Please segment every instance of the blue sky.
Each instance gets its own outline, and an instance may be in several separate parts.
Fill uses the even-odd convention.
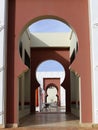
[[[43,19],[45,20],[40,20],[34,23],[30,26],[29,27],[30,32],[41,32],[39,33],[48,32],[67,32],[71,31],[70,27],[64,23],[60,21],[53,19]],[[41,71],[39,72],[44,71],[64,71],[63,67],[62,66],[59,62],[51,60],[47,60],[49,61],[44,62],[39,66],[41,67],[38,67],[37,71]]]
[[[43,62],[38,66],[37,71],[39,72],[43,71],[42,72],[46,71],[45,72],[49,71],[53,71],[51,72],[56,71],[64,71],[64,69],[62,65],[58,62],[54,60],[48,60]]]
[[[53,19],[43,19],[45,20],[40,20],[34,23],[30,26],[29,25],[29,30],[32,32],[69,32],[70,30],[70,28],[68,27],[69,26],[64,23],[60,21]]]

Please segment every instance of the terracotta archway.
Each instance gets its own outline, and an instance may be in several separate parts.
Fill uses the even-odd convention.
[[[66,0],[62,1],[58,0],[55,3],[55,0],[45,1],[47,0],[25,0],[25,2],[21,0],[9,0],[8,3],[8,29],[7,50],[7,84],[6,113],[6,123],[9,124],[18,124],[18,113],[17,109],[18,99],[18,88],[17,77],[20,73],[20,72],[24,71],[26,67],[22,62],[19,56],[18,51],[18,44],[19,36],[24,27],[28,26],[31,23],[44,18],[52,18],[60,20],[64,22],[67,21],[75,30],[78,37],[79,43],[79,49],[78,54],[75,60],[71,66],[72,68],[78,72],[81,77],[81,106],[81,122],[84,123],[88,123],[92,122],[92,108],[91,81],[91,73],[90,52],[90,48],[89,27],[89,23],[88,4],[88,0],[74,0],[74,2],[71,0]]]
[[[50,86],[54,86],[55,87],[57,91],[57,96],[56,94],[57,98],[57,103],[60,107],[60,78],[45,78],[44,77],[43,82],[45,93],[46,97],[47,95],[47,91],[49,87],[50,89]],[[47,101],[47,100],[46,99],[46,101]]]
[[[70,64],[69,52],[69,48],[31,48],[31,113],[35,113],[35,91],[37,86],[39,86],[39,84],[36,78],[36,72],[38,65],[42,62],[46,60],[52,59],[57,61],[61,63],[63,66],[66,72],[66,77],[61,85],[66,89],[66,112],[70,112],[71,111],[70,104],[70,72],[69,68]]]

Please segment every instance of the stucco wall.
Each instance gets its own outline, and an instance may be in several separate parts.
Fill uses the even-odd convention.
[[[25,84],[25,102],[28,103],[30,102],[30,71],[29,69],[26,73],[25,71],[25,82],[24,80]]]
[[[70,71],[70,78],[71,92],[71,112],[78,117],[80,117],[79,110],[80,112],[79,108],[80,109],[79,103],[80,105],[79,94],[79,86],[80,88],[79,83],[79,77],[72,71]]]
[[[53,33],[49,33],[45,32],[47,33],[32,33],[31,38],[32,45],[30,46],[35,47],[69,47],[70,45],[70,40],[71,42],[70,38],[71,32],[65,32],[67,33],[63,32],[56,32],[58,33],[54,32],[56,33],[51,32]],[[35,39],[36,37],[36,41]],[[39,39],[39,43],[38,41]]]
[[[18,107],[19,111],[19,118],[21,118],[29,114],[30,112],[30,103],[29,105],[30,101],[30,70],[27,70],[27,71],[23,73],[23,74],[19,76],[18,80],[19,82],[19,87],[18,85],[19,89],[19,102],[18,100],[19,104],[18,102],[19,105],[19,109]]]
[[[98,1],[96,0],[90,0],[90,7],[89,9],[90,13],[89,11],[90,15],[90,21],[91,37],[91,50],[92,62],[91,60],[92,64],[92,78],[93,78],[92,82],[93,86],[92,90],[93,96],[92,101],[93,99],[93,121],[94,123],[98,123],[98,12],[97,14],[98,10],[97,12],[98,8]]]

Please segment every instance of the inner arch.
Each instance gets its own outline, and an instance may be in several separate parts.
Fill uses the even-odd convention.
[[[78,40],[76,35],[73,29],[67,24],[62,21],[55,19],[49,18],[45,18],[47,19],[41,19],[35,22],[34,22],[29,26],[25,30],[21,36],[19,44],[19,50],[20,56],[25,64],[26,65],[29,67],[30,67],[30,48],[39,47],[37,48],[48,47],[59,47],[70,48],[70,62],[72,63],[75,58],[76,54],[78,51]]]
[[[60,83],[61,85],[63,81],[64,81],[66,73],[63,66],[61,65],[62,64],[55,60],[47,60],[45,61],[40,64],[39,65],[37,68],[36,72],[36,76],[37,80],[39,83],[40,85],[41,80],[44,78],[60,78]]]

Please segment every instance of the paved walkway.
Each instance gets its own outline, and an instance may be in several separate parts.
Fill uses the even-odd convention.
[[[48,113],[50,112],[46,113],[44,112],[42,113],[38,113],[34,115],[29,115],[24,118],[21,121],[20,119],[20,124],[18,128],[5,128],[5,130],[98,130],[98,128],[94,128],[88,127],[89,128],[85,127],[87,128],[80,127],[79,122],[79,121],[76,117],[71,114],[59,113]]]
[[[54,126],[63,127],[74,126],[78,127],[79,123],[78,118],[77,118],[71,114],[59,113],[60,112],[56,113],[52,112],[53,113],[49,112],[51,113],[47,112],[49,113],[41,112],[43,113],[38,113],[34,115],[30,115],[26,117],[21,120],[20,121],[20,127],[29,127],[27,126],[32,127],[43,127],[41,126],[46,127],[56,127]]]
[[[70,127],[65,127],[67,128],[61,127],[39,127],[41,128],[37,127],[35,128],[31,128],[27,127],[29,128],[11,128],[7,129],[9,128],[4,129],[0,129],[1,130],[98,130],[98,128],[84,128]]]

